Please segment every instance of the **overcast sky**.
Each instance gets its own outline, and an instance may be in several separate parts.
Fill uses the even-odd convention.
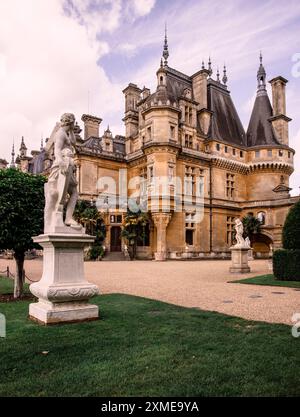
[[[109,125],[114,134],[125,134],[122,120],[124,108],[122,89],[130,82],[137,83],[141,88],[145,85],[153,90],[156,85],[156,73],[161,57],[165,21],[167,22],[170,56],[168,65],[190,75],[201,68],[202,58],[206,62],[211,54],[214,72],[226,62],[228,70],[228,85],[245,129],[248,124],[255,95],[259,52],[263,53],[268,79],[281,75],[288,79],[287,98],[288,117],[294,118],[290,125],[290,146],[298,151],[295,161],[296,170],[291,179],[291,186],[299,193],[300,175],[300,0],[225,0],[1,0],[0,5],[1,24],[0,31],[0,139],[0,157],[10,160],[10,154],[13,138],[18,151],[22,134],[29,150],[39,149],[41,137],[49,136],[53,127],[63,112],[73,112],[82,126],[80,118],[83,113],[89,112],[102,118],[101,133]]]

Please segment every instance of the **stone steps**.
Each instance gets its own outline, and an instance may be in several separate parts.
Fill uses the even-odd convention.
[[[123,252],[109,252],[103,257],[102,261],[124,261],[126,260]]]

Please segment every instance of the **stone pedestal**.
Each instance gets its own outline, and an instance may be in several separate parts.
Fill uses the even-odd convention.
[[[248,264],[248,254],[249,248],[245,247],[242,247],[234,246],[230,248],[231,252],[231,255],[232,265],[229,270],[232,273],[248,273],[250,272],[250,268]]]
[[[94,241],[94,237],[82,233],[66,234],[53,233],[37,236],[33,240],[44,248],[43,267],[43,274],[40,281],[30,285],[30,291],[39,299],[37,303],[30,304],[29,309],[29,314],[30,318],[43,324],[51,324],[69,322],[74,322],[97,319],[99,316],[98,306],[89,304],[88,300],[99,293],[98,287],[85,280],[84,273],[84,264],[83,251],[84,247]]]

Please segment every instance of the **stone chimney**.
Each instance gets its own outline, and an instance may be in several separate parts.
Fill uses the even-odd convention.
[[[197,116],[202,131],[204,135],[207,135],[209,130],[210,122],[212,116],[212,112],[207,109],[207,79],[210,74],[209,70],[204,68],[192,76],[192,84],[194,99],[198,103],[197,110]]]
[[[137,85],[130,83],[123,91],[125,98],[125,116],[123,120],[125,122],[126,136],[127,138],[136,136],[138,132],[138,115],[137,104],[139,100],[140,102],[141,96],[141,89],[137,87]]]
[[[95,116],[89,115],[87,114],[83,114],[81,119],[84,123],[84,140],[85,140],[92,136],[97,137],[99,137],[99,128],[100,124],[102,121],[102,119]]]
[[[209,73],[209,71],[205,69],[202,69],[192,76],[192,84],[193,90],[194,100],[199,103],[199,110],[205,108],[206,110],[207,106],[207,80]]]
[[[289,145],[289,140],[288,123],[292,120],[286,116],[286,85],[289,81],[284,78],[279,76],[269,81],[272,87],[272,96],[273,112],[273,116],[269,119],[272,125],[277,137],[281,144],[285,145]]]

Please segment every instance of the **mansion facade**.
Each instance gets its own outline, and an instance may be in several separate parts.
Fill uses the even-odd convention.
[[[293,171],[294,150],[289,147],[288,125],[290,121],[286,114],[286,79],[279,76],[270,81],[272,88],[272,106],[266,88],[266,75],[261,56],[257,77],[257,93],[248,129],[244,130],[227,86],[227,76],[225,66],[221,80],[219,70],[214,78],[210,60],[206,69],[203,63],[202,68],[193,75],[187,75],[168,66],[168,46],[165,38],[163,58],[156,74],[158,86],[154,92],[131,83],[123,90],[125,102],[125,136],[114,136],[108,128],[101,137],[99,131],[102,118],[86,114],[82,116],[83,135],[80,126],[76,125],[77,142],[78,146],[76,155],[77,175],[80,198],[96,201],[105,186],[100,178],[113,178],[116,185],[116,194],[125,187],[129,196],[132,191],[128,185],[134,177],[141,178],[140,190],[150,190],[153,177],[169,178],[169,196],[168,209],[162,195],[148,205],[150,219],[147,236],[138,248],[138,257],[161,260],[167,259],[229,257],[233,236],[234,220],[250,213],[261,220],[261,233],[256,236],[253,245],[255,256],[268,256],[271,250],[281,247],[282,227],[289,209],[300,197],[290,197],[289,178]],[[121,203],[103,211],[107,230],[105,245],[108,251],[122,251],[124,244],[121,238],[121,227],[126,210]],[[47,173],[52,164],[52,157],[43,146],[29,157],[23,138],[20,152],[15,162],[22,170],[37,173]],[[182,210],[176,210],[176,196],[173,178],[180,178],[184,188],[189,187],[189,204]],[[203,207],[203,219],[199,223],[195,219],[199,183]],[[113,197],[114,192],[107,187],[107,201]],[[125,181],[120,172],[126,172]]]

